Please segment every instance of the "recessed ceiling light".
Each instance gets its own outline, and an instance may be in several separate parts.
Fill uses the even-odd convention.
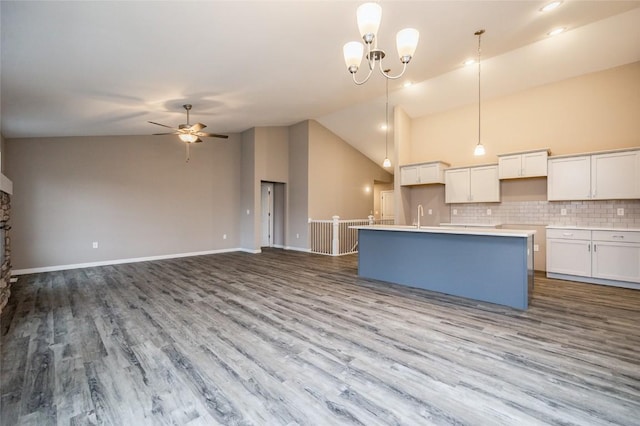
[[[465,66],[467,66],[472,65],[476,63],[476,60],[474,59],[468,59],[463,62],[464,67]]]
[[[387,125],[385,124],[381,124],[380,127],[380,129],[384,131],[385,130],[387,130]]]
[[[564,32],[567,29],[564,27],[561,27],[554,29],[547,33],[550,36],[554,36]]]
[[[403,83],[403,87],[406,88],[412,86],[412,82],[411,81],[407,81]]]
[[[554,1],[547,4],[539,10],[542,12],[546,12],[554,10],[562,4],[562,1]]]

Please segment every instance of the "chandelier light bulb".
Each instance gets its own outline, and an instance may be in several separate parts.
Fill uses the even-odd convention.
[[[354,41],[345,44],[343,48],[344,59],[349,72],[354,73],[358,70],[361,63],[364,51],[364,47],[362,43]]]
[[[358,7],[357,12],[357,20],[360,33],[363,39],[366,43],[370,44],[376,36],[380,25],[382,10],[380,5],[372,2],[367,2]]]
[[[396,42],[398,54],[403,64],[409,62],[413,56],[417,47],[418,42],[419,38],[419,32],[415,29],[411,28],[407,28],[398,32],[396,36]]]

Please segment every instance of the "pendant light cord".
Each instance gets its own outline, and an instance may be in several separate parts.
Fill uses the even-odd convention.
[[[385,118],[386,122],[385,123],[385,158],[388,159],[388,136],[389,108],[389,94],[388,89],[389,83],[389,79],[385,79],[386,81],[386,104],[385,109],[386,107]]]
[[[478,35],[478,144],[481,145],[481,37],[485,30],[481,30],[475,33]]]

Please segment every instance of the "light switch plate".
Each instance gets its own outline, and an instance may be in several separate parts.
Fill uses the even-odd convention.
[[[562,216],[566,216],[567,214],[567,210],[564,208],[562,208],[560,212],[560,213]]]
[[[620,216],[624,216],[624,208],[618,208],[617,211],[617,215]]]

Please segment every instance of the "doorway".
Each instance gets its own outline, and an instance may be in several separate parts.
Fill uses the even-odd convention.
[[[284,229],[285,223],[284,219],[285,205],[285,183],[265,182],[261,182],[261,247],[284,247]]]

